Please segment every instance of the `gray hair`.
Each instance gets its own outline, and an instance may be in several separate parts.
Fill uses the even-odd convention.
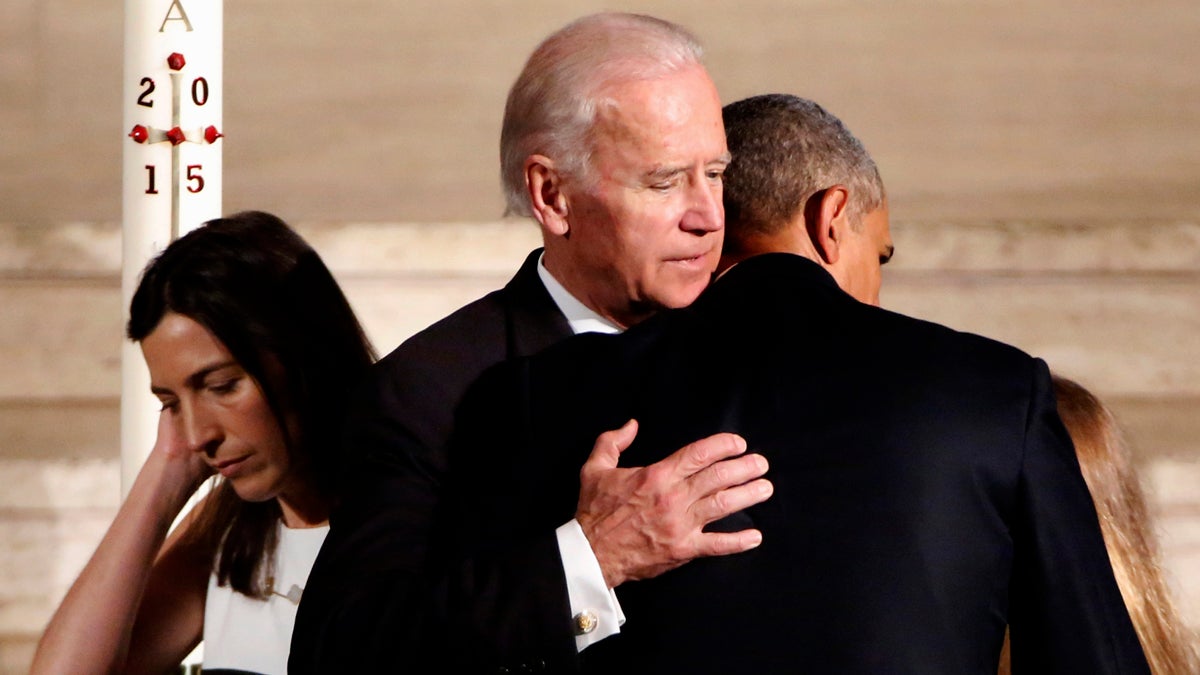
[[[524,163],[528,155],[541,154],[554,159],[562,172],[579,177],[586,177],[592,148],[588,138],[606,87],[615,81],[658,77],[701,62],[702,48],[694,36],[678,25],[649,16],[625,13],[598,13],[578,19],[546,38],[532,53],[508,95],[502,128],[500,146],[501,178],[506,200],[506,215],[531,215],[531,205],[525,188]]]
[[[838,184],[847,186],[850,195],[849,213],[851,225],[859,229],[863,217],[882,206],[886,198],[882,181],[875,163],[861,143],[840,120],[813,101],[785,94],[766,94],[745,99],[725,106],[723,112],[728,146],[733,159],[725,174],[724,191],[727,243],[735,247],[743,235],[751,233],[772,234],[784,227],[814,194]]]

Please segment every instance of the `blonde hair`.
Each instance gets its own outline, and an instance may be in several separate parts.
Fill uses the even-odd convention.
[[[1159,553],[1144,494],[1127,445],[1111,412],[1099,399],[1076,382],[1056,374],[1053,379],[1060,416],[1074,444],[1084,478],[1096,508],[1103,536],[1117,583],[1151,670],[1156,675],[1194,675],[1200,671],[1200,661],[1194,647],[1194,637],[1181,621],[1167,587],[1159,561]],[[999,672],[1003,675],[1010,673],[1007,638]]]

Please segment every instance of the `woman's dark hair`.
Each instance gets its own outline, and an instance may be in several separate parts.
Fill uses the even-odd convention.
[[[258,382],[285,435],[292,463],[319,492],[332,498],[333,482],[339,472],[339,431],[351,390],[375,360],[374,352],[342,291],[315,251],[281,219],[267,213],[250,211],[210,221],[172,243],[147,266],[131,302],[127,337],[140,342],[153,332],[165,314],[171,311],[196,321],[221,341],[246,372]],[[219,583],[249,596],[266,597],[263,579],[270,575],[280,510],[276,499],[254,504],[240,499],[227,481],[220,481],[206,501],[187,539],[201,551],[211,554],[220,548],[216,569]],[[297,421],[298,437],[292,438],[286,419]]]

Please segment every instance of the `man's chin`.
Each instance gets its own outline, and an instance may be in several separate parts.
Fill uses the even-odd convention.
[[[669,294],[665,294],[659,298],[659,304],[662,309],[677,309],[686,307],[693,303],[705,289],[708,285],[709,275],[705,274],[702,278],[693,281]]]

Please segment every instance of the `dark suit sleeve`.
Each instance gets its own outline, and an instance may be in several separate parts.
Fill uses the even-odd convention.
[[[343,501],[332,517],[330,534],[312,570],[296,621],[289,664],[290,673],[375,672],[504,672],[534,672],[546,668],[563,673],[559,663],[574,664],[575,650],[561,561],[552,528],[468,557],[447,525],[449,515],[448,456],[444,448],[431,449],[418,423],[404,424],[396,410],[426,421],[418,412],[432,404],[411,393],[417,378],[380,377],[362,399],[347,429],[347,450],[356,458],[344,482]]]
[[[1071,441],[1057,414],[1049,372],[1039,359],[1034,372],[1013,530],[1014,565],[1010,597],[1010,623],[1013,673],[1149,673],[1148,667],[1112,572],[1095,511]]]

